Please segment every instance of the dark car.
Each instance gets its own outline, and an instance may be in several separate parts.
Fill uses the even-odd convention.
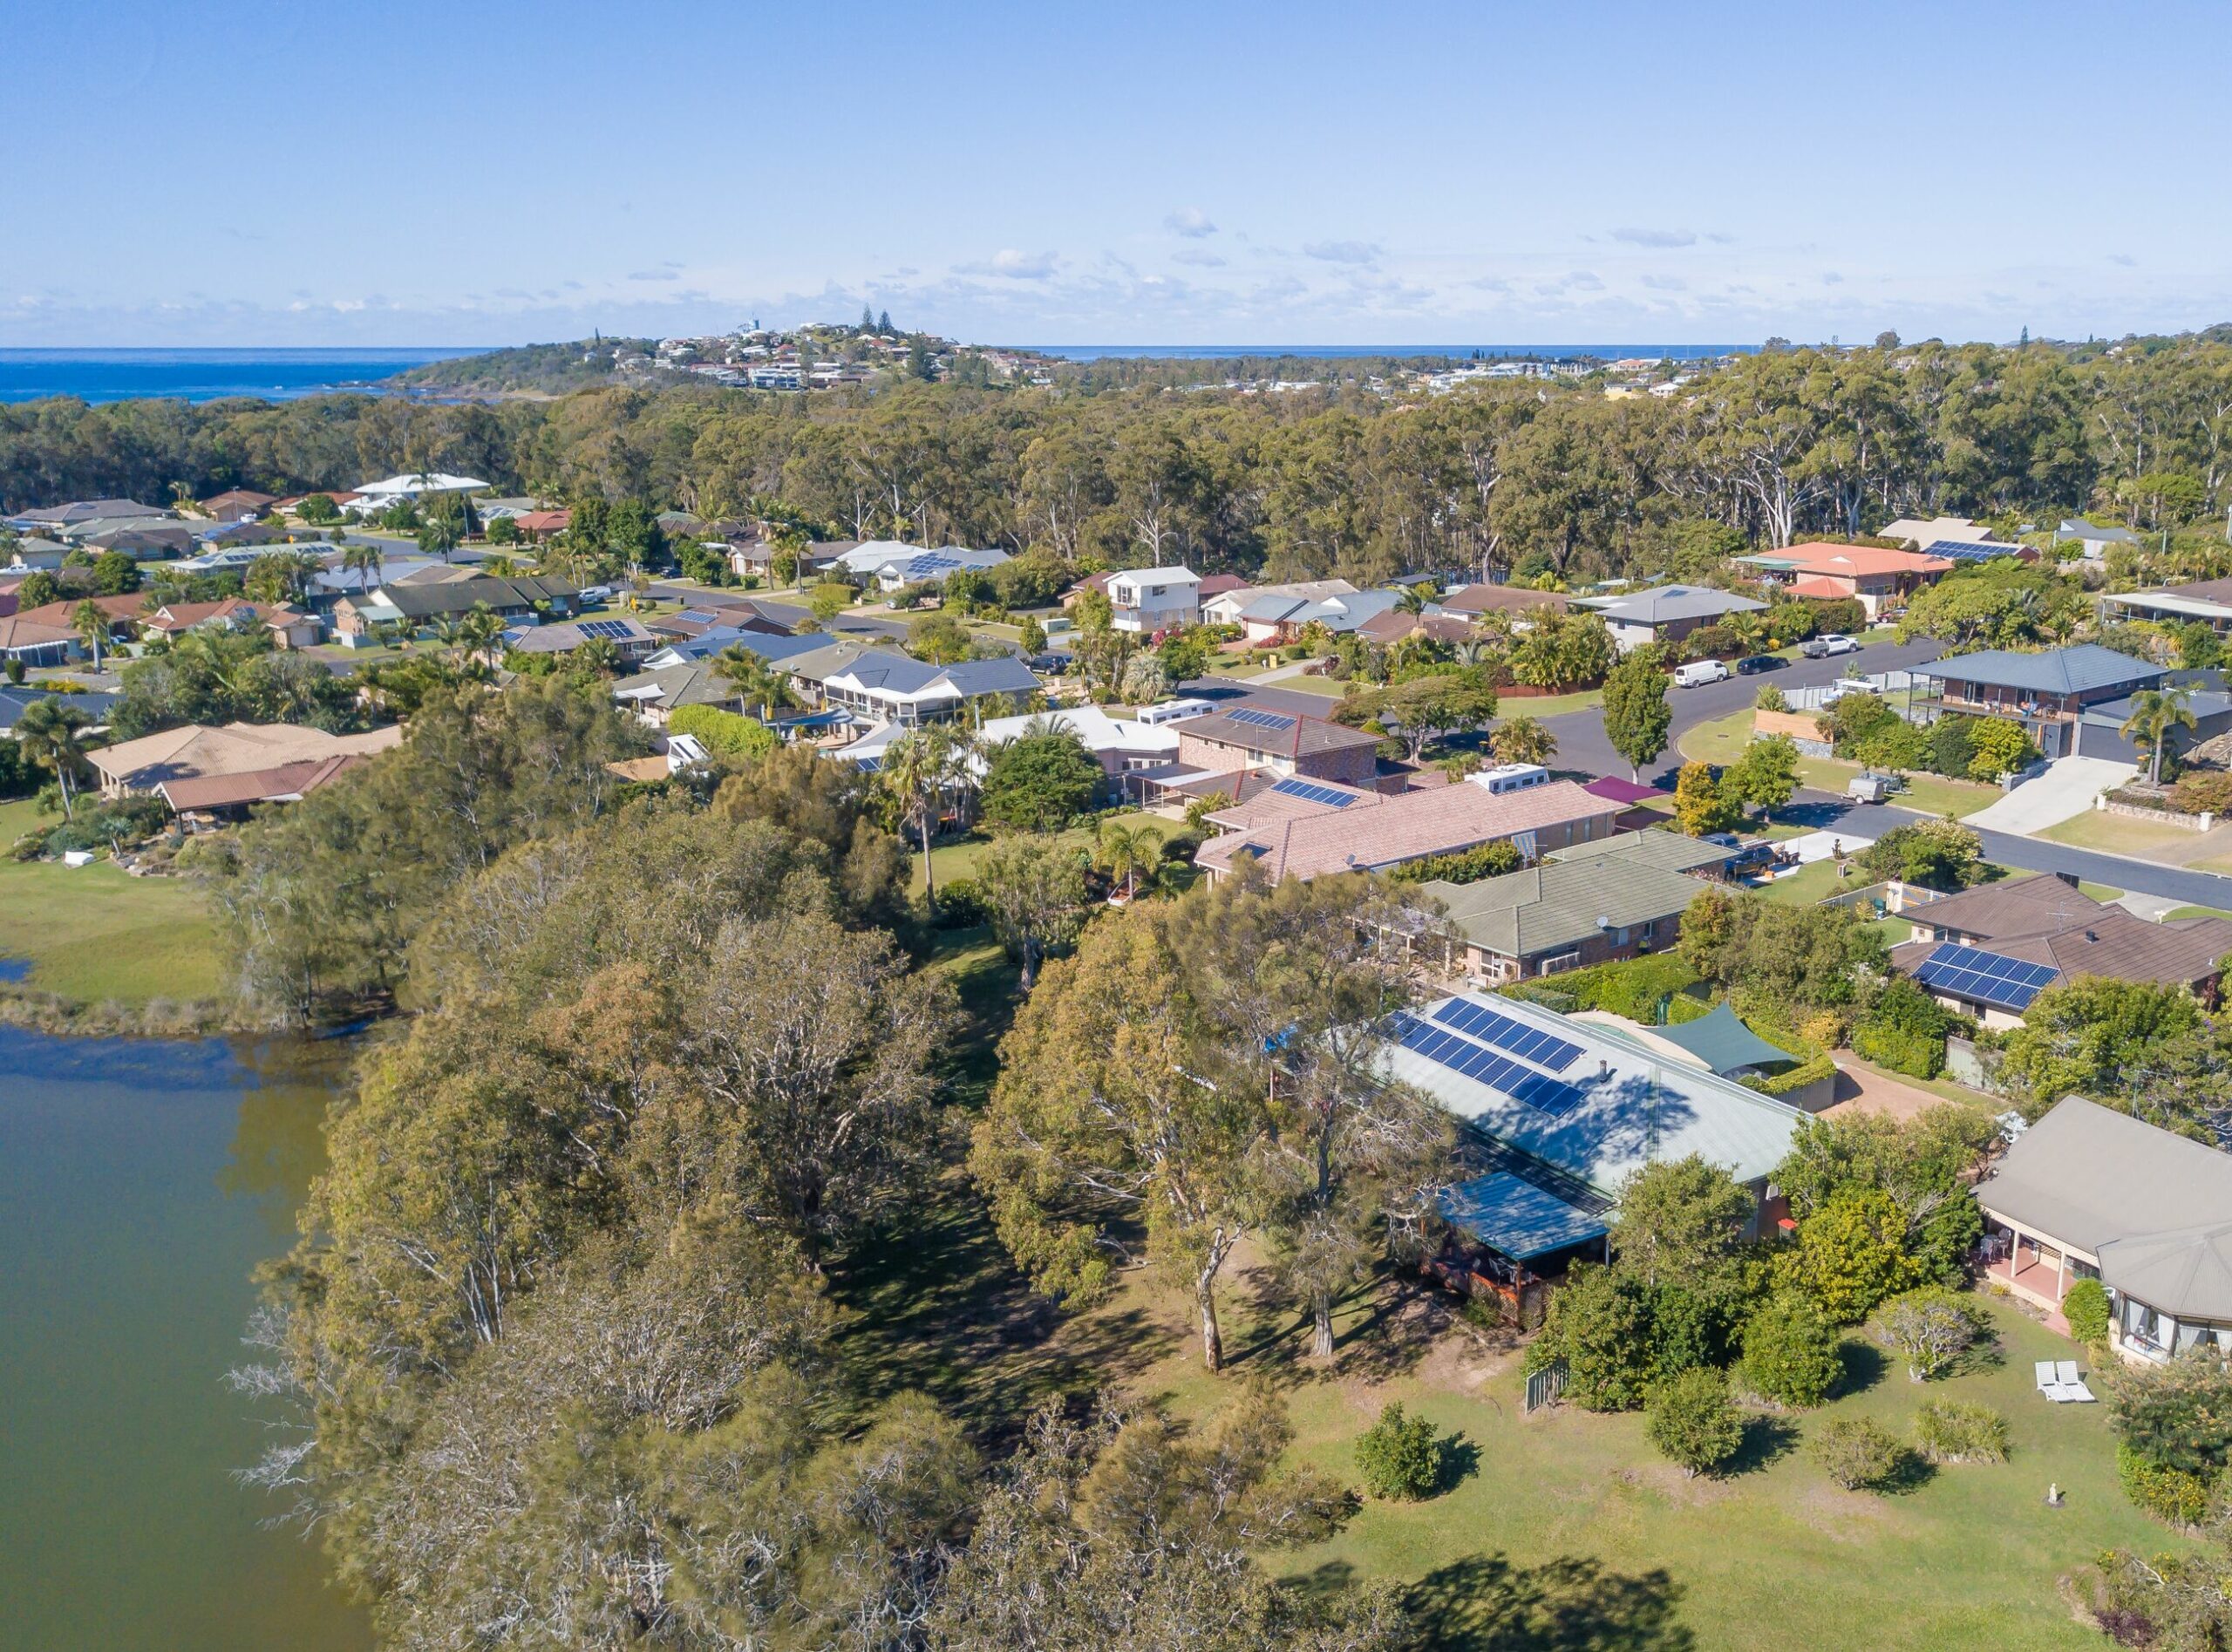
[[[1744,657],[1736,662],[1734,669],[1738,676],[1752,675],[1783,669],[1787,665],[1788,662],[1780,656],[1770,653]]]
[[[1030,669],[1042,675],[1057,676],[1066,674],[1072,663],[1071,656],[1062,654],[1046,653],[1028,656],[1026,663]]]

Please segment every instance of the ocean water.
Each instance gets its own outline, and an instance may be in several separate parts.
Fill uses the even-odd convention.
[[[1576,343],[1480,344],[1382,344],[1359,345],[1263,344],[1177,345],[1165,344],[1088,344],[1017,346],[1068,360],[1083,361],[1110,358],[1221,359],[1289,356],[1307,358],[1335,358],[1368,357],[1469,359],[1477,352],[1486,358],[1565,359],[1586,357],[1610,360],[1635,357],[1684,361],[1756,351],[1755,344]]]
[[[0,403],[69,395],[92,403],[158,397],[198,402],[233,397],[283,400],[338,389],[364,388],[412,366],[477,352],[462,348],[354,349],[0,350]]]

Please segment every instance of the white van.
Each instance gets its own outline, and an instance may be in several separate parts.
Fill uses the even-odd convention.
[[[1688,663],[1677,667],[1673,675],[1675,685],[1685,688],[1699,686],[1725,680],[1732,675],[1725,663],[1716,660],[1705,660]]]
[[[1544,765],[1513,763],[1479,771],[1466,777],[1473,784],[1499,796],[1548,784],[1551,774]]]
[[[1134,720],[1148,727],[1207,715],[1216,709],[1210,702],[1200,699],[1176,699],[1139,710]]]

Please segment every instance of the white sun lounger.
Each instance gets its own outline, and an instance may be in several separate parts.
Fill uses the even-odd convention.
[[[2093,1403],[2095,1398],[2081,1378],[2075,1361],[2061,1361],[2057,1365],[2057,1378],[2062,1398],[2079,1403]]]
[[[2054,1361],[2034,1362],[2034,1378],[2038,1390],[2043,1396],[2056,1404],[2074,1402],[2080,1397],[2060,1380]],[[2083,1396],[2091,1398],[2089,1392]]]

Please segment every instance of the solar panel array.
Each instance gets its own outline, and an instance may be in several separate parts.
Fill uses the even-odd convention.
[[[1283,730],[1295,727],[1298,719],[1290,715],[1256,708],[1243,707],[1228,713],[1231,722],[1249,726]]]
[[[579,629],[585,636],[600,637],[613,640],[623,640],[632,636],[632,622],[618,620],[597,619],[579,622]]]
[[[1393,1025],[1402,1046],[1481,1084],[1555,1118],[1574,1111],[1585,1098],[1585,1093],[1575,1086],[1426,1022],[1406,1015],[1394,1016]]]
[[[678,620],[709,624],[718,623],[720,616],[713,610],[703,608],[684,608],[676,616]]]
[[[1274,793],[1337,808],[1345,807],[1358,800],[1354,794],[1303,780],[1283,778],[1275,783],[1269,789]]]
[[[1555,1035],[1534,1028],[1507,1015],[1460,999],[1453,999],[1434,1012],[1434,1019],[1555,1072],[1562,1072],[1583,1054],[1582,1048]]]
[[[2018,547],[2004,545],[1977,542],[1940,540],[1932,543],[1924,549],[1923,554],[1964,561],[1983,561],[2014,554]]]
[[[1914,972],[1916,979],[1926,986],[2019,1013],[2060,973],[2053,966],[2033,963],[1949,942],[1937,946]]]

